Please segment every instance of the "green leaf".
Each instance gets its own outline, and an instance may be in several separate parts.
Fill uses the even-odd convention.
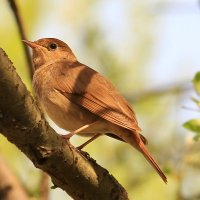
[[[191,99],[200,109],[200,101],[197,99],[193,97],[191,97]]]
[[[197,72],[194,78],[193,77],[193,81],[192,81],[195,89],[198,95],[200,96],[200,72]]]
[[[183,126],[187,129],[191,131],[195,132],[200,135],[200,119],[193,119],[191,120],[190,120],[184,123]]]
[[[200,137],[200,135],[195,135],[193,139],[196,141],[198,141]]]

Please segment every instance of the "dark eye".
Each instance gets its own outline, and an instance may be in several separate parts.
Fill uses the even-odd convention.
[[[50,49],[54,50],[58,48],[56,47],[58,47],[56,43],[52,43],[49,45]]]

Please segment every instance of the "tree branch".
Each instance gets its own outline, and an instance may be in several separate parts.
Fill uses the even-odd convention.
[[[30,200],[30,197],[29,199],[28,195],[24,189],[16,178],[11,172],[6,165],[3,159],[1,157],[0,160],[0,199],[3,200]]]
[[[143,91],[133,95],[125,95],[127,99],[131,102],[139,102],[147,100],[150,98],[157,96],[160,96],[168,94],[173,94],[175,95],[182,94],[191,90],[192,89],[192,85],[189,84],[189,79],[188,81],[184,81],[177,83],[172,83],[165,85],[157,87],[159,88],[155,88],[145,91]]]
[[[49,198],[49,178],[48,174],[44,173],[45,172],[41,172],[41,177],[39,189],[39,200],[48,200]]]
[[[91,158],[83,155],[69,143],[64,141],[48,124],[45,120],[44,117],[36,103],[17,74],[11,62],[7,57],[4,51],[0,48],[0,131],[9,141],[13,143],[33,162],[36,167],[41,169],[46,172],[50,176],[55,187],[60,187],[76,200],[128,200],[127,194],[123,187],[104,169],[100,166]]]
[[[19,29],[19,33],[22,40],[27,40],[27,39],[24,28],[21,17],[19,12],[18,7],[15,1],[16,0],[8,0],[9,3],[14,15],[17,25],[18,29]],[[24,44],[23,45],[23,46],[27,62],[27,64],[29,67],[30,80],[32,80],[33,74],[33,70],[34,72],[33,68],[32,61],[28,46]]]

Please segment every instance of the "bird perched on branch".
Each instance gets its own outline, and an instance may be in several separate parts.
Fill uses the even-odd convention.
[[[79,62],[68,45],[62,41],[54,38],[44,38],[34,42],[24,41],[24,42],[33,49],[33,62],[35,70],[33,81],[33,87],[44,109],[50,118],[60,127],[71,132],[63,137],[67,140],[75,134],[83,136],[87,136],[91,137],[88,141],[79,147],[79,150],[101,135],[106,135],[125,142],[131,145],[144,155],[147,160],[154,168],[163,180],[164,182],[168,182],[166,177],[158,165],[145,146],[147,142],[146,138],[142,135],[134,112],[127,101],[107,79],[94,70]]]

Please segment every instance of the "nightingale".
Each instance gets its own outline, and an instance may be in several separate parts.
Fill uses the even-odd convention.
[[[79,147],[80,149],[101,135],[106,135],[125,142],[131,145],[144,155],[144,156],[157,172],[166,184],[167,183],[167,179],[155,160],[151,155],[146,147],[147,139],[141,134],[141,130],[139,126],[134,112],[127,101],[112,84],[112,83],[99,73],[91,68],[79,62],[69,46],[61,40],[53,38],[44,38],[33,42],[25,40],[24,41],[33,51],[33,62],[35,71],[33,78],[33,87],[38,98],[47,115],[60,127],[71,132],[63,137],[68,140],[72,135],[76,134],[82,136],[87,136],[91,138],[88,141]]]

